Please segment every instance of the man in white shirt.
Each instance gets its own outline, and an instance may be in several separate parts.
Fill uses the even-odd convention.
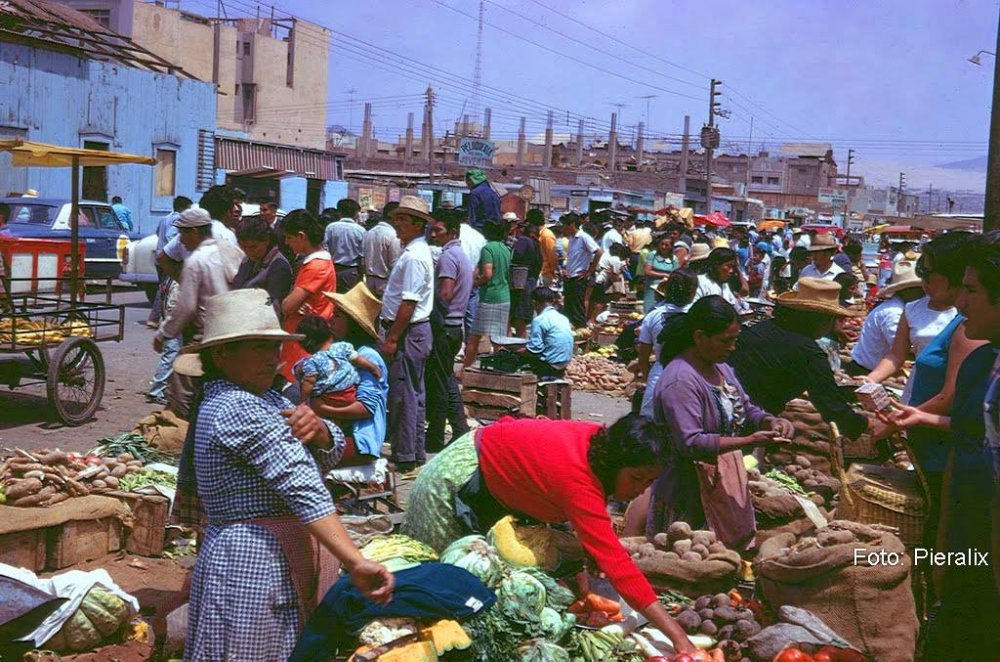
[[[360,211],[360,205],[353,199],[345,198],[338,201],[336,213],[340,216],[339,220],[332,221],[325,227],[324,246],[330,254],[336,273],[336,291],[344,294],[360,281],[363,265],[365,229],[355,220]]]
[[[812,260],[812,264],[808,265],[800,271],[799,278],[812,277],[831,281],[838,275],[845,272],[842,268],[834,262],[833,258],[837,251],[837,241],[831,233],[818,234],[807,249]]]
[[[432,347],[432,333],[429,321],[433,306],[433,287],[434,267],[430,249],[424,237],[425,225],[433,220],[426,202],[417,196],[404,196],[391,215],[392,224],[404,249],[391,271],[382,297],[383,303],[380,320],[383,337],[379,349],[389,366],[389,381],[387,435],[392,445],[392,459],[400,471],[407,472],[426,462],[425,433],[425,365]]]
[[[611,245],[616,243],[624,245],[624,238],[620,231],[624,225],[624,221],[616,215],[611,222],[611,226],[601,238],[600,244],[601,250],[605,253],[609,253]]]
[[[363,265],[366,285],[376,297],[381,298],[385,289],[390,272],[402,252],[402,247],[389,220],[392,211],[398,206],[398,202],[389,202],[384,206],[382,218],[379,222],[365,232],[362,243],[363,257]]]
[[[225,240],[233,246],[238,248],[238,242],[236,236],[229,226],[233,223],[233,218],[241,212],[236,200],[235,193],[231,187],[219,185],[210,188],[199,201],[199,207],[208,213],[211,219],[211,237],[217,241]],[[157,258],[158,263],[164,270],[179,269],[179,264],[170,265],[170,261],[181,264],[191,253],[180,240],[179,234],[168,240],[162,252]]]
[[[568,213],[561,218],[563,237],[569,238],[564,273],[564,311],[576,329],[587,325],[585,293],[590,280],[594,274],[603,252],[594,239],[580,228],[580,217],[573,213]]]

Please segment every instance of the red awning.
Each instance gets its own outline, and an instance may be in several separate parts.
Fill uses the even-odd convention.
[[[729,227],[732,223],[720,212],[716,211],[706,215],[694,215],[694,224],[715,227]]]

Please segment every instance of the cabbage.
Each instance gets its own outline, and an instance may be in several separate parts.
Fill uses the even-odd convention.
[[[539,626],[540,634],[552,642],[559,642],[572,628],[575,624],[576,620],[575,616],[571,614],[561,615],[556,610],[546,606],[541,612],[539,616]]]
[[[523,572],[515,571],[501,581],[497,592],[498,604],[505,617],[516,622],[525,624],[538,622],[542,611],[546,606],[546,592],[544,586],[535,577]]]
[[[569,654],[566,650],[559,646],[543,639],[533,639],[519,646],[518,650],[521,662],[570,662],[571,659]]]
[[[443,551],[440,557],[441,562],[457,566],[466,570],[475,576],[487,586],[494,589],[503,578],[506,570],[506,565],[482,536],[472,535],[460,539],[454,542]]]
[[[575,596],[571,590],[560,584],[551,576],[536,568],[521,568],[519,571],[530,575],[539,581],[546,590],[546,605],[557,611],[566,611],[571,604],[576,600]]]

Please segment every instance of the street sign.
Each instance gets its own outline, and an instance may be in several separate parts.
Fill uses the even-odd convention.
[[[845,206],[848,201],[848,195],[846,190],[842,190],[829,188],[820,188],[818,194],[818,201],[821,203],[833,206]]]
[[[458,160],[461,165],[487,167],[492,165],[495,149],[494,144],[490,141],[478,138],[462,138],[459,143],[458,152]]]

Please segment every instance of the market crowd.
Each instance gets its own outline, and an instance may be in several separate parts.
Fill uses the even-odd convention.
[[[757,528],[743,455],[788,442],[795,429],[780,413],[805,391],[823,418],[849,437],[886,438],[904,429],[939,510],[930,515],[928,541],[941,551],[997,548],[1000,366],[1000,236],[950,232],[884,248],[874,269],[863,264],[863,238],[787,227],[695,227],[683,218],[646,220],[624,212],[568,213],[553,222],[539,210],[506,213],[483,171],[469,170],[466,208],[441,205],[432,212],[423,197],[405,196],[377,211],[346,198],[317,216],[302,208],[285,214],[266,200],[254,216],[242,217],[241,193],[223,185],[211,188],[197,203],[180,197],[157,233],[160,287],[151,322],[160,362],[148,396],[192,422],[181,465],[176,515],[204,531],[192,585],[188,659],[288,656],[309,609],[322,597],[333,554],[360,591],[379,604],[391,599],[394,579],[383,566],[363,559],[345,534],[320,472],[375,462],[388,442],[397,471],[420,468],[402,530],[437,549],[470,532],[483,532],[508,512],[551,523],[568,521],[583,548],[627,602],[686,651],[690,642],[619,543],[606,507],[609,499],[631,502],[625,531],[650,537],[678,521],[709,529],[731,550],[751,551]],[[473,366],[482,353],[509,352],[517,365],[546,379],[563,378],[581,330],[607,319],[612,302],[639,301],[645,315],[621,336],[618,348],[635,350],[637,391],[632,413],[608,427],[586,422],[507,418],[470,432],[455,364]],[[941,660],[997,634],[991,622],[998,587],[993,568],[946,568],[933,588],[940,607],[928,648]],[[876,384],[896,375],[909,356],[917,357],[899,406],[876,417],[859,413],[839,384],[845,374]],[[278,613],[256,607],[276,600],[298,607]],[[742,323],[762,310],[774,311],[752,325]],[[840,351],[851,343],[850,362]]]

